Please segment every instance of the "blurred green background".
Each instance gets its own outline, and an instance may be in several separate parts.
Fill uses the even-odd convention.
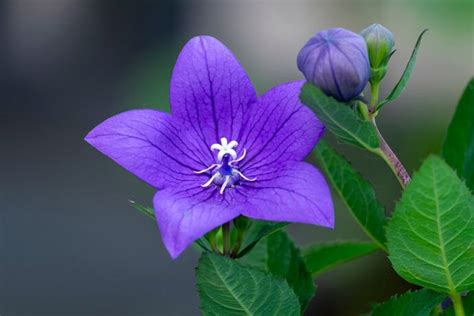
[[[440,149],[445,131],[464,86],[474,73],[474,1],[375,1],[299,0],[277,1],[264,0],[164,1],[22,0],[0,1],[2,54],[0,58],[1,102],[0,127],[0,197],[2,202],[0,221],[0,315],[197,315],[199,302],[193,281],[198,253],[190,249],[174,263],[165,251],[155,224],[130,207],[127,200],[132,199],[149,205],[154,191],[87,145],[82,139],[88,131],[107,117],[130,108],[149,108],[168,109],[168,83],[173,64],[180,49],[190,37],[202,34],[215,36],[228,46],[243,64],[260,93],[281,82],[302,79],[296,68],[296,53],[311,35],[324,28],[340,26],[357,32],[373,22],[382,23],[394,32],[397,50],[382,88],[382,96],[386,94],[399,78],[418,34],[425,28],[430,29],[423,42],[410,84],[400,99],[386,107],[379,119],[379,127],[410,172],[416,170],[425,156]],[[373,304],[409,287],[392,271],[384,254],[375,254],[328,272],[316,281],[319,290],[306,315],[355,315],[368,311]],[[397,182],[380,159],[347,146],[333,142],[374,185],[389,214],[400,192]],[[336,201],[336,229],[332,231],[306,225],[292,225],[288,230],[301,246],[327,240],[366,238],[340,202]]]

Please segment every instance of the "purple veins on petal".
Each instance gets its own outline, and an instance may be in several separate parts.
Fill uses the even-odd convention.
[[[181,133],[169,114],[153,110],[132,110],[111,117],[96,127],[86,136],[85,140],[101,152],[132,173],[157,189],[161,189],[187,181],[195,181],[190,172],[204,164],[203,159],[198,152],[181,144],[191,142],[187,135]]]
[[[291,221],[330,227],[334,226],[333,204],[327,183],[316,168],[302,161],[324,133],[324,126],[310,110],[299,101],[299,95],[303,82],[290,82],[273,88],[258,98],[245,71],[230,51],[220,42],[210,36],[201,36],[191,39],[185,46],[178,57],[172,76],[170,87],[171,114],[150,110],[133,110],[116,115],[101,123],[86,136],[86,141],[129,171],[160,191],[155,195],[154,206],[159,227],[166,249],[174,259],[194,241],[213,229],[241,215],[257,219],[276,221]]]

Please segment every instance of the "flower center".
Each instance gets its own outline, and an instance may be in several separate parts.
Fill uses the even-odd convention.
[[[249,181],[251,182],[256,181],[256,178],[249,178],[239,171],[236,165],[246,157],[246,149],[244,148],[242,155],[237,159],[237,154],[234,148],[238,146],[238,142],[234,140],[228,142],[227,138],[223,137],[220,144],[216,143],[211,146],[211,150],[218,150],[217,159],[217,163],[211,165],[207,168],[197,171],[193,171],[198,174],[209,173],[210,179],[200,186],[205,187],[203,188],[210,187],[212,183],[220,188],[220,194],[223,194],[226,188],[233,187],[241,181]]]

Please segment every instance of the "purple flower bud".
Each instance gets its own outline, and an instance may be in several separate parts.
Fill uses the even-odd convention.
[[[385,67],[388,61],[386,57],[390,54],[394,46],[394,40],[393,35],[390,30],[389,30],[380,24],[373,24],[368,27],[364,29],[361,33],[367,43],[370,63],[372,68]]]
[[[298,69],[302,71],[307,81],[321,88],[326,94],[334,97],[340,101],[348,101],[360,94],[365,87],[369,79],[370,69],[366,42],[362,36],[342,28],[334,28],[321,31],[311,38],[300,51],[297,58]]]

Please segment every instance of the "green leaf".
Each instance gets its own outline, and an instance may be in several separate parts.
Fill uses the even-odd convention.
[[[440,158],[436,156],[429,156],[415,175],[403,194],[401,200],[397,205],[392,218],[387,225],[387,233],[389,257],[397,273],[408,281],[412,283],[452,295],[462,291],[474,289],[474,198],[463,182],[459,179],[454,171]]]
[[[245,256],[238,260],[241,263],[256,267],[272,274],[286,279],[288,283],[292,288],[299,299],[302,311],[304,311],[313,296],[316,290],[312,276],[308,270],[301,255],[300,251],[294,244],[286,232],[282,231],[277,231],[262,240]]]
[[[385,210],[376,198],[373,187],[355,170],[351,166],[344,157],[335,152],[325,141],[321,140],[315,149],[315,152],[321,168],[324,172],[334,188],[357,221],[364,230],[374,241],[381,248],[386,250],[385,243],[384,227],[385,223]]]
[[[154,220],[156,220],[154,212],[154,209],[149,207],[146,207],[132,200],[129,200],[129,203],[136,209],[146,216]]]
[[[268,255],[267,244],[267,240],[268,239],[264,238],[259,242],[247,253],[243,256],[237,259],[241,264],[255,267],[264,271],[268,273],[267,263]]]
[[[379,246],[373,243],[361,242],[354,242],[350,241],[348,242],[344,242],[328,243],[315,245],[303,250],[304,260],[309,271],[315,276],[316,276],[336,266],[367,255],[371,254],[380,249]]]
[[[407,292],[400,296],[394,296],[384,303],[374,306],[371,316],[429,316],[434,306],[442,302],[447,296],[427,289],[424,289],[413,292]]]
[[[467,296],[462,297],[462,301],[465,313],[466,316],[469,315],[474,315],[474,291],[470,292],[466,295]],[[453,306],[451,305],[450,307],[445,310],[442,314],[442,316],[455,316],[455,314]]]
[[[340,139],[345,142],[373,152],[378,148],[380,144],[377,133],[374,127],[371,123],[360,118],[354,110],[347,104],[339,102],[333,98],[325,95],[321,90],[312,84],[306,83],[303,87],[300,96],[301,101],[312,109],[318,117],[332,133]]]
[[[419,47],[423,36],[429,29],[425,29],[419,36],[416,43],[409,60],[403,73],[401,77],[398,82],[387,97],[382,101],[378,104],[376,110],[380,110],[384,105],[398,98],[401,94],[407,85],[412,72],[414,68]]]
[[[256,268],[243,266],[234,260],[208,253],[204,253],[201,257],[197,271],[197,285],[201,303],[200,306],[203,315],[300,315],[300,306],[297,297],[285,280],[270,275]]]
[[[245,234],[244,241],[242,245],[242,249],[236,257],[239,258],[245,255],[263,238],[279,230],[289,224],[286,222],[281,222],[259,221],[252,221],[252,224],[248,231]]]
[[[474,192],[474,78],[471,78],[458,105],[455,113],[448,130],[446,139],[442,150],[442,154],[448,164],[455,169],[460,177],[466,180],[467,186]]]
[[[267,264],[268,270],[271,274],[285,278],[290,286],[298,297],[301,305],[301,309],[303,312],[314,295],[316,290],[312,276],[308,270],[301,256],[300,250],[296,248],[293,242],[285,232],[279,231],[267,237],[267,251],[268,255],[267,260]]]

